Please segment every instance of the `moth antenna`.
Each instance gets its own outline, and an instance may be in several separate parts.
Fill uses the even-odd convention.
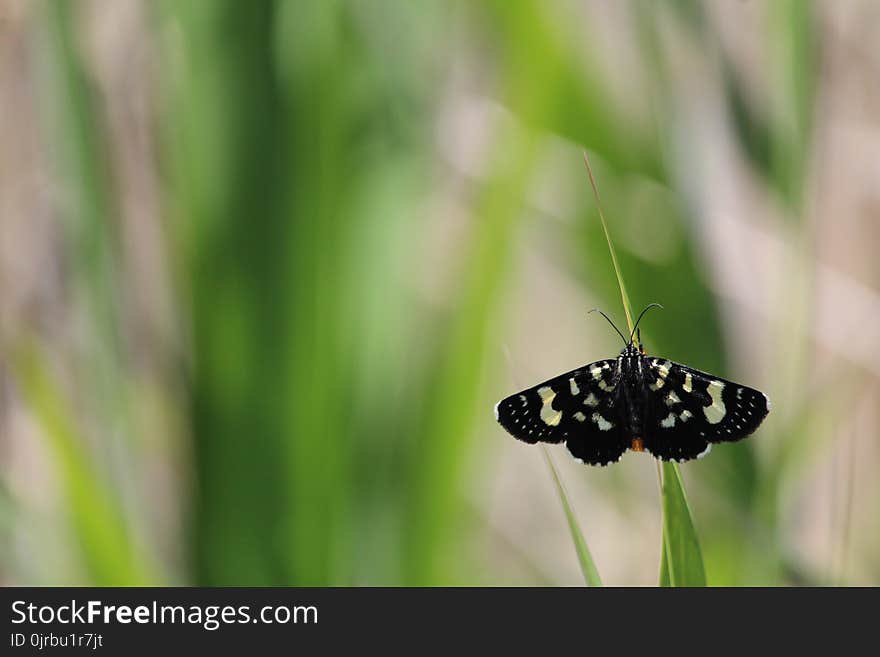
[[[663,309],[662,305],[658,303],[651,303],[643,309],[638,318],[633,329],[633,332],[631,333],[629,342],[632,343],[633,338],[636,334],[640,321],[647,311],[653,307],[657,307]],[[639,341],[641,344],[640,334],[639,332]]]
[[[594,308],[588,311],[588,315],[593,312],[599,312],[611,325],[620,336],[624,342],[625,347],[628,344],[626,338],[623,333],[619,330],[612,320],[601,310],[597,308]]]

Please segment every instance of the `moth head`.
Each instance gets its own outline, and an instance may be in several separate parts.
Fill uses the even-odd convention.
[[[628,343],[622,350],[620,355],[624,357],[635,357],[641,354],[640,348],[633,343]]]

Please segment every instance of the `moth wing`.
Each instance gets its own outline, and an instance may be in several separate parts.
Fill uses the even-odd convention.
[[[645,446],[654,456],[666,460],[687,460],[704,455],[713,443],[741,440],[755,431],[769,412],[770,404],[766,396],[758,390],[664,359],[647,357],[646,391]]]
[[[609,359],[595,362],[578,369],[565,373],[503,399],[495,407],[496,420],[515,438],[528,443],[565,443],[572,455],[580,461],[591,464],[605,464],[617,461],[631,442],[624,434],[618,386],[620,375],[617,359]]]

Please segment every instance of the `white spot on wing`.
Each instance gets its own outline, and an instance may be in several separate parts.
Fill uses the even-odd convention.
[[[593,414],[591,419],[597,424],[599,429],[603,431],[606,431],[610,429],[615,425],[608,421],[597,412]]]
[[[654,391],[658,390],[664,386],[665,380],[669,373],[671,363],[667,361],[660,361],[653,358],[652,363],[653,367],[656,368],[658,376],[655,382],[649,385],[649,388]]]
[[[580,422],[584,422],[586,420],[586,416],[582,413],[579,411],[574,414],[574,418],[578,421]]]
[[[686,422],[691,416],[692,418],[692,413],[686,409],[681,412],[680,416],[679,417],[682,423]]]
[[[543,404],[540,413],[540,417],[543,422],[550,426],[556,426],[560,423],[562,416],[561,411],[556,411],[552,406],[552,402],[557,394],[548,386],[543,386],[537,391],[542,400]]]
[[[667,417],[660,421],[660,425],[664,428],[670,428],[674,427],[675,423],[676,417],[674,413],[670,412]]]
[[[501,402],[500,401],[494,405],[494,414],[496,421],[499,420],[499,407]]]
[[[553,410],[552,406],[546,405],[542,407],[541,416],[542,421],[549,426],[556,426],[560,423],[562,416],[562,412]]]
[[[591,407],[595,407],[598,405],[599,401],[595,394],[591,392],[588,396],[584,401],[584,404]]]
[[[685,392],[692,393],[692,377],[690,373],[686,373],[684,383],[682,387]]]
[[[726,413],[726,408],[722,398],[722,394],[725,386],[723,382],[714,380],[709,383],[707,391],[711,398],[712,402],[709,406],[704,407],[703,411],[709,423],[713,424],[717,424],[722,421]]]
[[[573,377],[569,379],[570,387],[571,394],[574,396],[578,395],[580,392],[580,390],[574,378]]]
[[[666,399],[666,405],[671,406],[680,403],[681,401],[676,394],[675,391],[670,391]]]

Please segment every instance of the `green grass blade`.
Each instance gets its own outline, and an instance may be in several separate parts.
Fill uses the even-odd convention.
[[[324,545],[323,528],[317,527],[293,549],[286,542],[285,524],[301,520],[285,495],[290,479],[285,458],[289,448],[309,444],[292,430],[287,415],[302,408],[311,409],[312,398],[303,399],[293,387],[290,354],[303,343],[291,309],[292,287],[309,283],[292,271],[294,265],[305,267],[304,254],[295,250],[299,218],[284,215],[285,186],[297,186],[301,178],[285,168],[283,105],[271,45],[275,28],[273,3],[246,4],[227,2],[157,4],[159,15],[178,39],[165,43],[167,116],[162,137],[169,167],[168,210],[175,245],[179,248],[183,296],[192,325],[192,370],[187,390],[193,437],[194,499],[189,517],[194,582],[204,585],[328,584],[326,562],[312,562],[308,579],[301,579],[289,562],[312,557],[314,545]],[[322,494],[303,491],[302,496],[324,512],[329,521],[335,511]],[[325,380],[316,378],[313,390],[320,390]],[[327,480],[343,480],[331,471]]]
[[[661,554],[658,581],[660,587],[671,587],[667,557],[666,542],[666,530],[661,528],[662,533],[661,538]],[[661,497],[661,507],[662,509],[663,478],[662,480],[661,461],[655,459],[655,463],[657,475],[658,487]]]
[[[557,471],[547,450],[542,445],[542,452],[552,476],[558,494],[565,513],[584,579],[587,586],[603,586],[599,574],[580,528],[564,487]]]
[[[80,545],[83,558],[91,584],[101,586],[143,586],[157,583],[156,578],[145,565],[144,556],[136,547],[131,537],[122,508],[117,504],[118,496],[103,483],[103,478],[85,452],[68,404],[48,371],[44,354],[35,345],[26,345],[13,356],[13,373],[25,401],[42,427],[48,446],[56,461],[73,528]]]
[[[633,324],[631,306],[617,257],[613,245],[601,205],[600,197],[587,154],[584,151],[583,155],[590,181],[595,197],[598,212],[608,246],[617,279],[628,327],[630,332],[633,330]]]
[[[661,587],[670,587],[671,585],[669,574],[668,564],[666,554],[667,554],[665,540],[664,540],[661,551],[661,557],[659,573],[658,584]]]
[[[673,462],[662,462],[663,553],[660,572],[660,586],[706,586],[706,579],[703,559],[698,539],[685,493],[680,471],[677,464]]]
[[[677,463],[663,462],[662,467],[661,495],[663,522],[662,554],[660,569],[660,586],[705,586],[706,581],[702,555]],[[628,295],[601,205],[600,197],[587,154],[583,152],[584,160],[595,197],[599,216],[604,232],[615,271],[629,330],[633,330],[632,314]]]

